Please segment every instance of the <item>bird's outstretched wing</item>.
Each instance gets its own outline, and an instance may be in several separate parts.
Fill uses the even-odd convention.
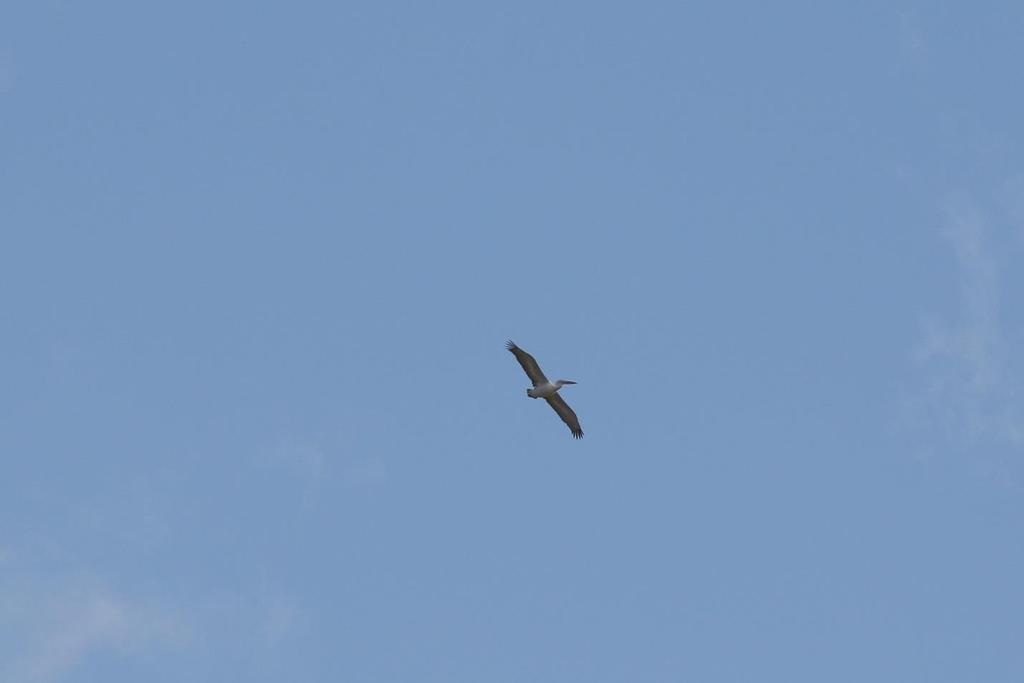
[[[540,368],[534,357],[517,346],[511,340],[506,343],[506,347],[516,358],[532,382],[534,387],[549,382]]]
[[[553,396],[546,398],[548,403],[565,423],[569,428],[574,438],[579,439],[583,437],[583,432],[575,412],[571,409],[560,395],[554,394]]]

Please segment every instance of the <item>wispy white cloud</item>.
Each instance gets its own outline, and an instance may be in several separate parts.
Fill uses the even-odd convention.
[[[209,661],[215,669],[224,652],[242,652],[255,659],[270,656],[308,626],[311,612],[286,588],[261,581],[246,587],[234,587],[204,595],[165,597],[132,594],[95,579],[55,575],[29,577],[21,565],[0,579],[0,681],[7,683],[58,683],[75,678],[97,658],[145,658],[149,661],[177,661],[186,656],[200,669]]]
[[[981,216],[973,207],[957,206],[948,211],[949,223],[944,232],[956,256],[960,302],[959,319],[953,323],[930,321],[926,324],[926,333],[915,354],[919,362],[952,361],[957,367],[953,369],[972,392],[979,392],[990,388],[997,382],[1003,344],[998,315],[999,299],[997,268],[988,233]]]
[[[900,16],[899,23],[899,41],[901,49],[910,61],[915,64],[922,64],[927,58],[927,43],[922,23],[919,16],[909,13],[905,13]]]
[[[957,300],[954,315],[943,318],[929,317],[923,325],[923,333],[913,353],[921,377],[921,387],[911,402],[930,433],[942,434],[964,445],[987,443],[992,445],[1017,446],[1024,444],[1024,406],[1018,372],[1024,364],[1024,352],[1015,341],[1021,334],[1004,310],[1002,283],[1005,265],[1022,261],[1019,245],[1006,233],[1007,215],[1005,211],[993,218],[974,201],[961,196],[947,205],[943,235],[954,253]]]
[[[324,449],[316,444],[294,440],[280,442],[272,451],[258,458],[259,464],[273,471],[281,473],[298,486],[302,507],[309,508],[315,505],[326,480],[331,476],[331,463]]]
[[[125,595],[94,583],[73,580],[55,581],[37,581],[0,586],[0,662],[0,678],[11,683],[55,683],[65,679],[94,655],[109,653],[127,657],[139,652],[155,649],[180,647],[188,640],[190,629],[184,619],[173,609]]]
[[[280,593],[275,593],[264,597],[259,607],[261,638],[267,645],[273,645],[283,641],[296,631],[305,620],[305,612],[293,597]]]
[[[243,589],[218,592],[192,604],[188,611],[193,637],[191,642],[216,651],[245,650],[256,658],[273,654],[274,650],[307,627],[311,620],[310,610],[289,590],[265,583]]]
[[[351,453],[352,449],[339,444],[325,446],[321,440],[307,440],[289,439],[281,441],[274,449],[257,456],[255,465],[280,473],[298,487],[302,508],[309,508],[315,506],[324,487],[340,485],[345,488],[362,488],[378,485],[386,481],[388,474],[386,464],[378,455],[361,456]]]

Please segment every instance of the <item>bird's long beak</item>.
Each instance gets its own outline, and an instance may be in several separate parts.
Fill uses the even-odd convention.
[[[576,381],[566,380],[562,380],[562,383],[565,384],[569,385],[570,384],[577,384],[577,382]]]

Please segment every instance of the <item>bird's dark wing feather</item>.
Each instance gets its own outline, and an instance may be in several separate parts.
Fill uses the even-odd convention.
[[[540,368],[534,357],[517,346],[512,341],[508,341],[506,347],[516,358],[532,382],[534,387],[549,382]]]
[[[560,395],[556,394],[546,399],[549,404],[570,429],[574,438],[578,439],[583,437],[583,432],[575,412],[570,408]]]

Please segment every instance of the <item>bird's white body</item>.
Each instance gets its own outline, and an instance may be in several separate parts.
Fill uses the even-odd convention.
[[[527,389],[527,395],[532,398],[547,398],[553,396],[566,384],[575,384],[575,382],[560,380],[553,383],[549,382],[542,383],[535,387]]]

